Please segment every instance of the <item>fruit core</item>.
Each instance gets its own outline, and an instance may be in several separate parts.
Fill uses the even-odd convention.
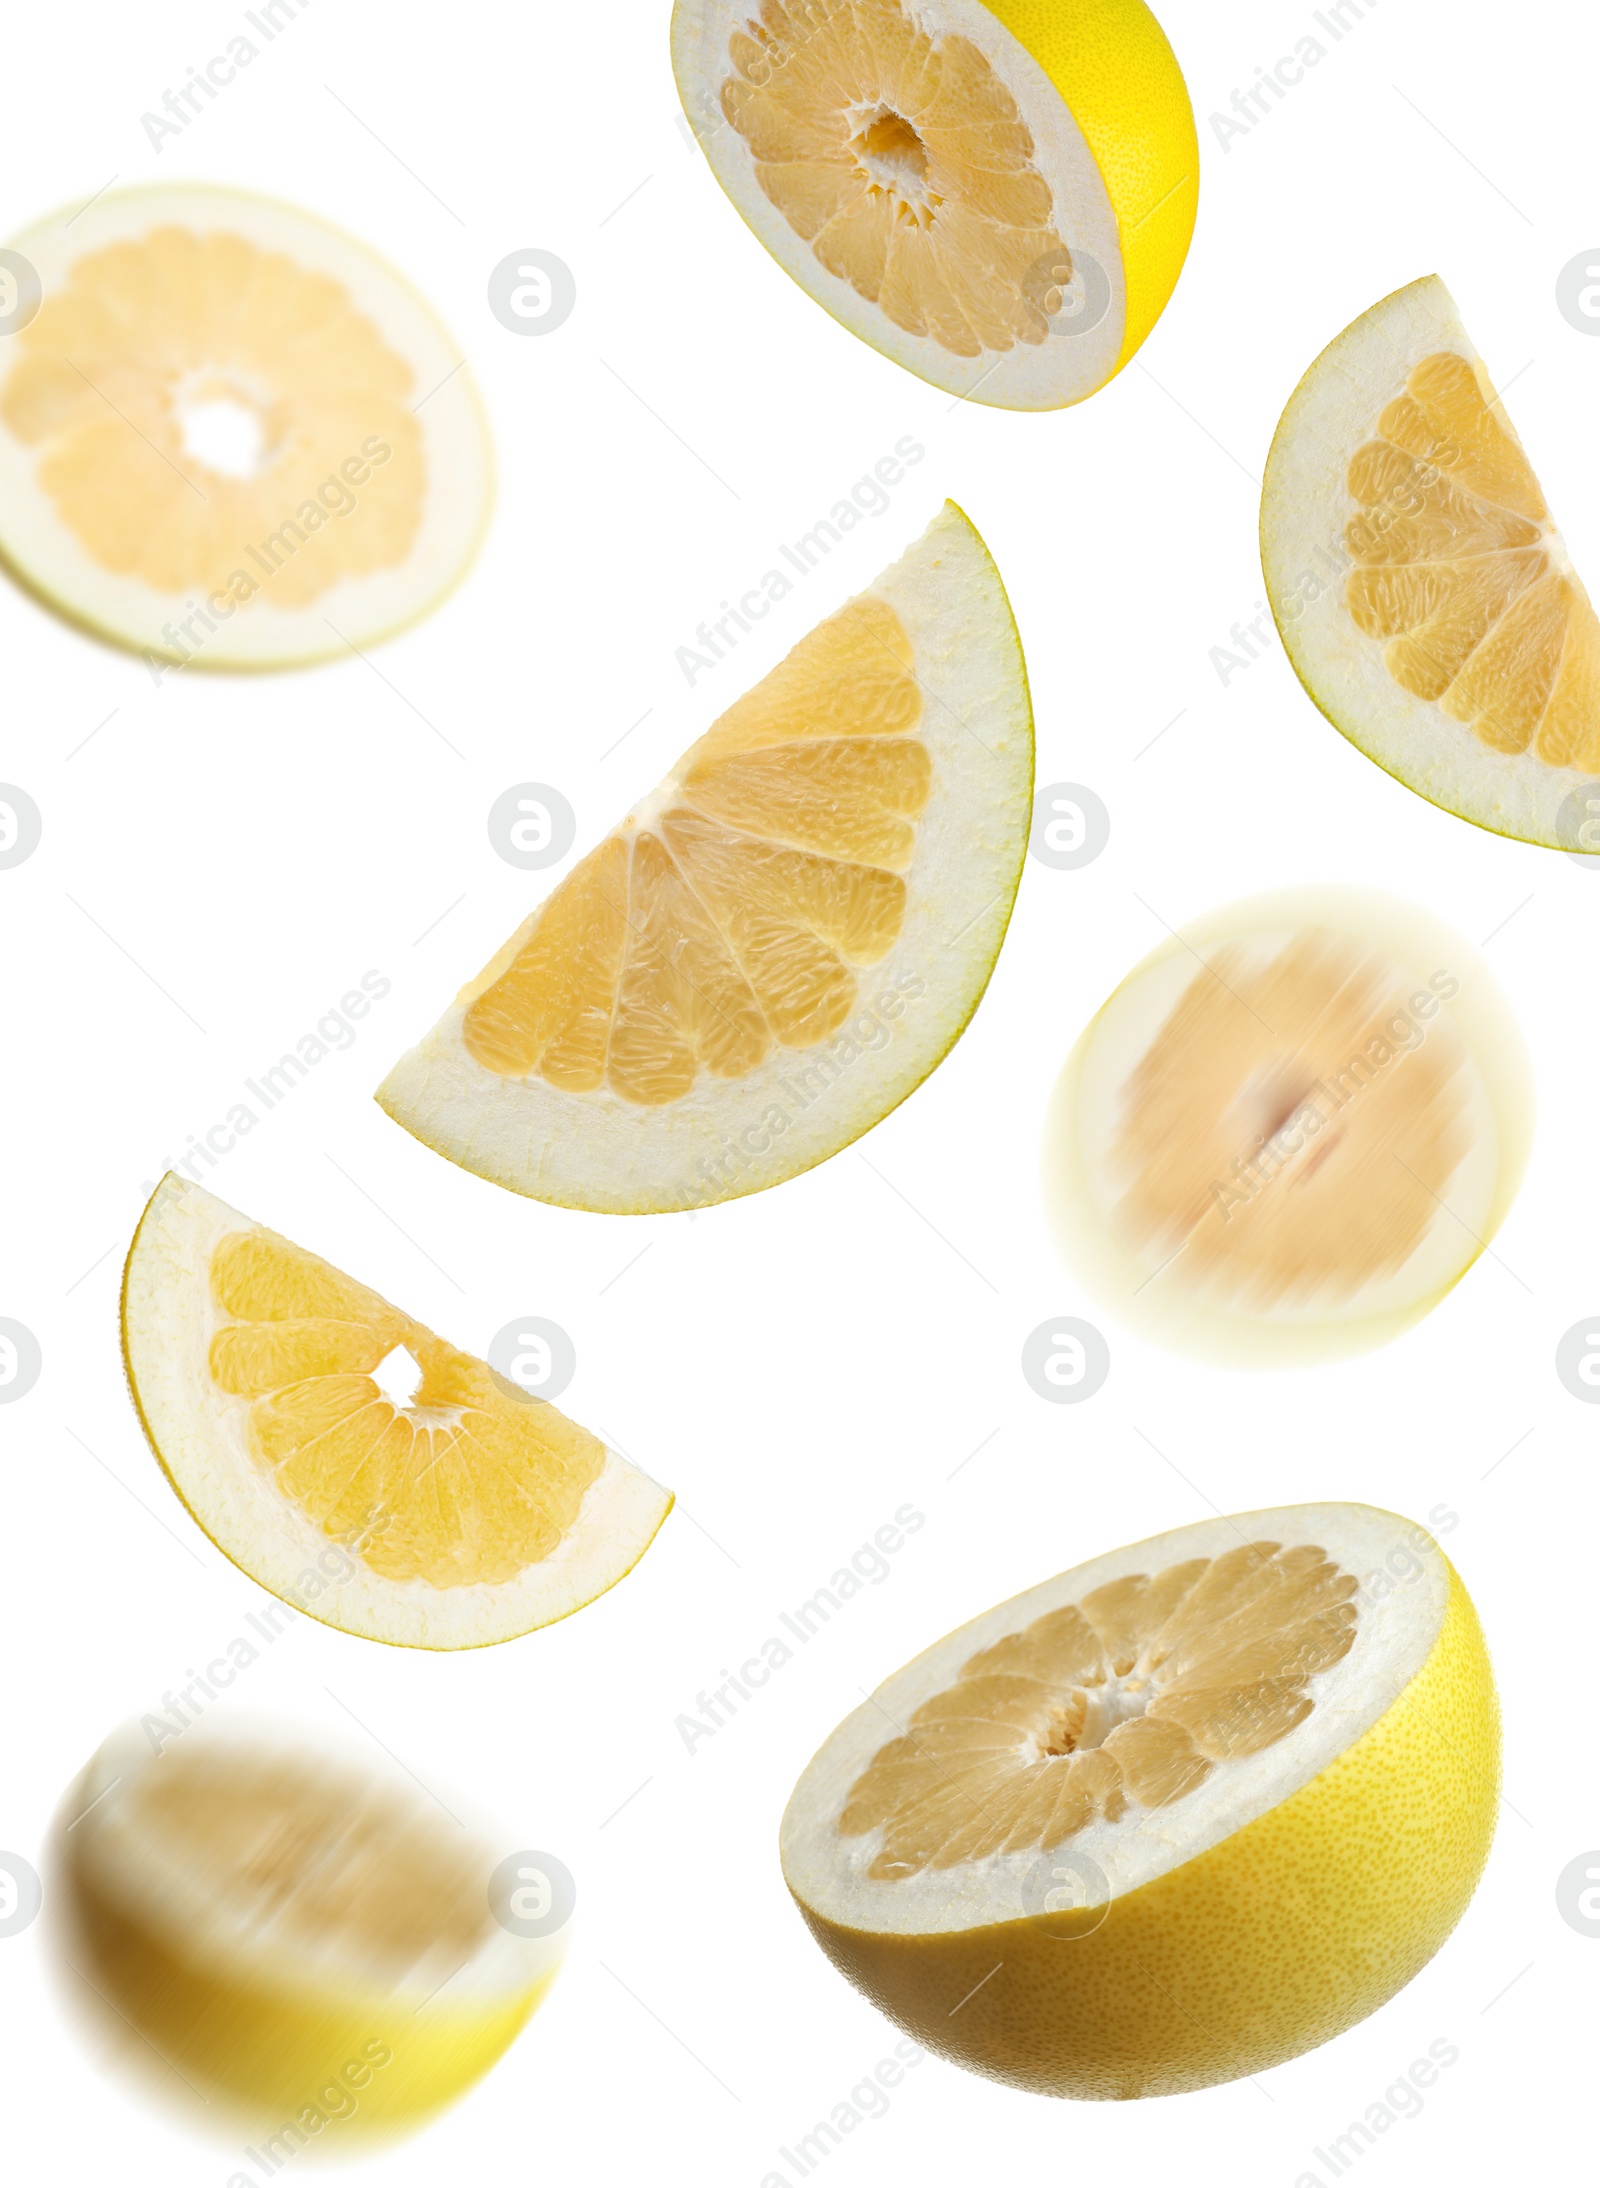
[[[951,1684],[915,1710],[904,1732],[880,1748],[850,1789],[836,1827],[842,1836],[881,1835],[867,1875],[887,1882],[996,1855],[1053,1848],[1093,1822],[1180,1803],[1218,1768],[1273,1746],[1314,1712],[1310,1683],[1349,1653],[1358,1628],[1357,1581],[1314,1544],[1242,1543],[1234,1550],[1107,1583],[972,1655]]]

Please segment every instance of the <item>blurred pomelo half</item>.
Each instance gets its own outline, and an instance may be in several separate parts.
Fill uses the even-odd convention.
[[[942,1639],[887,1681],[829,1737],[797,1783],[781,1827],[783,1873],[815,1938],[848,1978],[920,2043],[969,2068],[1041,2094],[1102,2100],[1178,2093],[1262,2071],[1330,2038],[1382,2005],[1437,1952],[1467,1906],[1492,1840],[1499,1784],[1499,1710],[1482,1632],[1461,1582],[1425,1528],[1365,1505],[1317,1504],[1209,1519],[1095,1559],[1002,1604]]]
[[[1066,406],[1096,391],[1128,361],[1154,326],[1179,277],[1194,225],[1200,170],[1192,107],[1171,46],[1143,0],[1138,0],[677,0],[672,27],[674,69],[685,111],[718,180],[759,240],[800,286],[862,340],[937,387],[995,406],[1032,411]]]
[[[171,1173],[152,1196],[129,1251],[123,1290],[123,1344],[133,1398],[154,1451],[177,1494],[215,1545],[265,1588],[324,1623],[381,1641],[447,1650],[506,1640],[570,1614],[621,1580],[648,1548],[673,1498],[599,1439],[330,1265]]]

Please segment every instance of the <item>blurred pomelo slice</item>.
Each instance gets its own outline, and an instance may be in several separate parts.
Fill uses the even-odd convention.
[[[1311,888],[1242,900],[1189,925],[1135,968],[1088,1025],[1061,1072],[1047,1122],[1044,1169],[1047,1207],[1063,1256],[1088,1290],[1139,1332],[1179,1352],[1249,1365],[1340,1355],[1382,1344],[1428,1312],[1488,1247],[1519,1186],[1531,1135],[1532,1089],[1520,1033],[1480,957],[1460,936],[1409,903],[1362,889]]]
[[[922,2044],[974,2070],[1043,2094],[1108,2100],[1177,2093],[1259,2072],[1334,2036],[1385,2002],[1436,1953],[1469,1902],[1493,1836],[1499,1780],[1499,1713],[1484,1639],[1463,1586],[1424,1528],[1367,1506],[1326,1503],[1209,1519],[1095,1559],[1005,1602],[940,1640],[886,1681],[825,1742],[794,1788],[780,1832],[784,1876],[819,1944],[845,1975]]]
[[[109,193],[71,217],[49,218],[12,242],[39,275],[43,302],[0,357],[0,552],[23,582],[76,623],[154,657],[200,668],[246,669],[294,666],[369,645],[423,615],[458,579],[474,555],[492,504],[492,460],[483,414],[457,346],[411,285],[366,247],[298,209],[216,185],[180,183]]]
[[[924,535],[867,590],[821,624],[722,717],[532,915],[379,1089],[379,1103],[417,1138],[472,1172],[554,1203],[622,1213],[688,1208],[763,1189],[807,1169],[856,1139],[910,1093],[952,1047],[978,1004],[1002,944],[1026,848],[1032,784],[1032,717],[1023,659],[1000,577],[974,527],[949,503]]]
[[[175,2075],[209,2106],[240,2112],[277,2157],[348,2149],[371,2132],[409,2126],[458,2095],[499,2057],[546,1993],[563,1959],[570,1908],[552,1906],[545,1936],[497,1921],[490,1885],[500,1867],[497,1828],[459,1818],[411,1778],[315,1728],[212,1719],[180,1726],[181,1711],[125,1727],[103,1745],[62,1800],[56,1838],[69,1965],[94,1991],[83,2002],[92,2010],[103,2000],[143,2041],[132,2053],[164,2094],[183,2100]]]
[[[648,1547],[673,1501],[667,1492],[548,1403],[523,1397],[515,1386],[343,1273],[170,1173],[147,1206],[129,1253],[123,1289],[123,1347],[133,1396],[154,1451],[181,1499],[219,1549],[266,1588],[322,1622],[378,1640],[447,1650],[505,1640],[570,1614],[621,1580]],[[396,1367],[421,1376],[409,1400],[393,1400],[374,1377],[397,1354]]]
[[[1264,483],[1260,537],[1268,592],[1288,655],[1308,693],[1338,729],[1380,766],[1436,805],[1501,834],[1572,851],[1600,849],[1600,797],[1587,801],[1600,769],[1600,625],[1508,415],[1442,281],[1429,276],[1386,298],[1346,329],[1314,362],[1289,401],[1273,442]]]
[[[672,27],[674,69],[685,110],[717,178],[755,234],[790,275],[854,334],[932,384],[995,406],[1038,411],[1077,402],[1111,379],[1145,340],[1177,282],[1195,221],[1199,165],[1192,108],[1172,49],[1143,0],[919,0],[677,0]]]

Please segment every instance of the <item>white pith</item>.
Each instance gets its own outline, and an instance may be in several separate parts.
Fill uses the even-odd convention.
[[[1531,1072],[1519,1029],[1481,957],[1458,934],[1414,905],[1375,891],[1324,886],[1269,893],[1217,909],[1161,945],[1125,979],[1079,1037],[1053,1090],[1046,1118],[1043,1179],[1047,1214],[1059,1252],[1086,1290],[1138,1333],[1181,1353],[1243,1365],[1271,1365],[1364,1351],[1405,1329],[1447,1292],[1493,1238],[1517,1191],[1530,1149],[1533,1108]],[[1344,1299],[1293,1299],[1249,1311],[1210,1303],[1184,1286],[1181,1254],[1168,1263],[1127,1250],[1111,1220],[1117,1186],[1106,1158],[1117,1128],[1121,1090],[1179,997],[1201,970],[1194,952],[1244,938],[1265,957],[1310,925],[1351,937],[1401,969],[1408,987],[1426,991],[1430,977],[1443,970],[1460,982],[1459,992],[1439,1005],[1465,1050],[1466,1123],[1470,1144],[1423,1239],[1402,1264]]]
[[[492,2012],[535,1990],[560,1965],[571,1923],[546,1938],[521,1938],[497,1924],[463,1965],[435,1950],[399,1974],[378,1955],[364,1959],[349,1930],[319,1945],[301,1926],[244,1919],[228,1897],[227,1880],[186,1859],[127,1809],[127,1796],[143,1773],[160,1769],[165,1756],[176,1751],[169,1739],[157,1753],[143,1725],[130,1721],[105,1740],[63,1798],[57,1820],[58,1844],[71,1870],[127,1919],[204,1974],[310,1998],[324,2011],[341,1998],[420,2010],[431,2003],[440,2019],[469,2009]],[[177,1736],[224,1753],[234,1744],[256,1764],[276,1749],[294,1769],[319,1756],[341,1784],[352,1776],[352,1750],[311,1726],[282,1726],[252,1715],[198,1724]],[[503,1832],[474,1820],[470,1843],[482,1856],[484,1893],[500,1853],[514,1849]],[[398,1802],[422,1801],[427,1795],[382,1766],[365,1772],[372,1795]]]
[[[1356,1637],[1346,1657],[1307,1683],[1314,1711],[1286,1736],[1255,1755],[1218,1762],[1197,1789],[1165,1808],[1143,1811],[1136,1802],[1118,1823],[1097,1819],[1062,1843],[1058,1853],[1094,1864],[1078,1877],[1079,1903],[1091,1908],[1126,1895],[1194,1858],[1286,1800],[1336,1760],[1381,1717],[1421,1669],[1440,1631],[1448,1599],[1448,1571],[1442,1554],[1421,1528],[1395,1515],[1358,1504],[1312,1504],[1207,1520],[1096,1558],[1005,1602],[946,1636],[887,1680],[831,1734],[800,1778],[782,1820],[781,1851],[785,1879],[802,1904],[832,1922],[880,1935],[947,1935],[1025,1918],[1023,1888],[1039,1869],[1039,1849],[1023,1849],[886,1881],[867,1875],[883,1839],[881,1829],[847,1838],[834,1828],[852,1786],[885,1742],[904,1732],[917,1708],[950,1685],[970,1656],[1099,1587],[1133,1573],[1153,1573],[1189,1558],[1215,1557],[1253,1541],[1317,1545],[1358,1581]]]
[[[902,0],[906,11],[931,38],[954,34],[976,45],[1009,91],[1034,141],[1034,164],[1052,192],[1054,227],[1070,251],[1087,252],[1100,264],[1110,285],[1110,302],[1100,325],[1080,336],[1053,334],[1040,343],[963,359],[929,336],[910,333],[823,264],[760,187],[749,147],[721,114],[720,87],[731,72],[728,37],[760,11],[755,0],[677,0],[672,23],[673,66],[685,112],[715,175],[752,230],[782,267],[835,318],[873,347],[934,385],[987,404],[1024,410],[1055,408],[1084,398],[1110,379],[1122,349],[1126,318],[1126,288],[1118,222],[1099,168],[1071,111],[1040,65],[979,0]]]
[[[377,1099],[397,1122],[462,1167],[537,1199],[609,1212],[686,1209],[761,1190],[808,1168],[860,1136],[914,1089],[953,1044],[983,992],[1004,937],[1024,853],[1032,795],[1033,736],[1025,669],[1003,587],[981,539],[961,512],[948,503],[923,535],[864,595],[890,603],[909,635],[925,706],[915,732],[933,758],[933,786],[917,825],[904,924],[888,956],[860,973],[857,1008],[834,1039],[807,1049],[774,1048],[750,1073],[730,1080],[703,1073],[683,1099],[654,1109],[610,1093],[572,1094],[537,1078],[501,1079],[469,1055],[460,1033],[467,1008],[511,960],[537,918],[535,913],[379,1087]],[[664,806],[660,789],[627,809],[639,826]]]
[[[449,590],[470,562],[487,523],[493,496],[493,464],[486,420],[459,347],[419,294],[368,247],[298,208],[220,185],[175,183],[111,192],[84,210],[67,206],[11,241],[36,268],[48,301],[80,259],[117,241],[135,240],[162,226],[234,234],[336,280],[414,375],[412,404],[422,430],[426,481],[424,509],[412,550],[401,566],[335,582],[304,607],[274,607],[270,579],[196,648],[189,638],[175,647],[163,626],[180,626],[203,599],[199,586],[180,596],[99,566],[64,522],[36,476],[50,445],[23,447],[0,422],[0,554],[36,591],[95,632],[163,660],[215,669],[272,668],[343,656],[412,622]],[[0,356],[0,372],[15,361]]]
[[[1380,413],[1422,359],[1442,350],[1459,354],[1488,376],[1446,285],[1431,275],[1387,297],[1344,330],[1313,363],[1290,398],[1274,438],[1264,478],[1260,539],[1267,590],[1288,656],[1309,692],[1339,730],[1380,766],[1434,804],[1498,833],[1553,847],[1574,849],[1573,829],[1557,825],[1562,802],[1592,776],[1580,769],[1551,766],[1532,754],[1497,752],[1438,705],[1402,688],[1384,666],[1384,640],[1363,634],[1345,606],[1345,577],[1354,564],[1344,542],[1345,525],[1358,511],[1347,485],[1347,468],[1358,447],[1375,436]],[[1541,543],[1554,568],[1573,575],[1565,544],[1551,521]],[[1502,405],[1497,421],[1514,436],[1514,426]]]
[[[552,1555],[508,1582],[442,1589],[420,1580],[388,1581],[363,1565],[359,1545],[340,1546],[285,1495],[251,1453],[250,1400],[218,1389],[208,1368],[212,1334],[227,1320],[210,1289],[211,1258],[225,1235],[264,1229],[198,1186],[169,1173],[144,1213],[129,1256],[124,1299],[124,1336],[130,1380],[148,1433],[181,1498],[218,1548],[265,1588],[311,1616],[352,1633],[405,1645],[443,1649],[482,1645],[520,1635],[583,1607],[628,1571],[652,1540],[671,1505],[671,1495],[614,1450],[585,1495],[577,1518]]]

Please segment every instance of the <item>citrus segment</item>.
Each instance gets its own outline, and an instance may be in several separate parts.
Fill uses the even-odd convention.
[[[1282,417],[1269,462],[1262,505],[1262,546],[1269,592],[1290,659],[1317,704],[1356,745],[1431,801],[1493,830],[1546,844],[1590,850],[1591,809],[1582,793],[1600,766],[1600,624],[1569,557],[1538,480],[1442,283],[1429,278],[1391,296],[1349,327],[1309,370]]]
[[[815,1937],[843,1972],[919,2041],[970,2068],[1045,2094],[1097,2098],[1170,2094],[1261,2071],[1339,2033],[1392,1996],[1436,1951],[1462,1913],[1487,1856],[1498,1796],[1498,1711],[1482,1635],[1462,1585],[1425,1529],[1365,1506],[1317,1505],[1210,1520],[1093,1560],[977,1617],[891,1677],[829,1737],[795,1786],[781,1829],[784,1875]]]
[[[44,221],[15,245],[40,273],[43,303],[17,335],[0,387],[0,547],[19,574],[71,617],[163,660],[212,668],[279,667],[344,652],[419,616],[453,583],[472,555],[488,514],[492,469],[482,416],[453,344],[414,291],[362,246],[289,207],[206,185],[179,185],[105,195],[72,221]]]
[[[379,1092],[398,1121],[463,1165],[534,1196],[609,1210],[685,1206],[774,1183],[845,1145],[909,1092],[946,1051],[977,1003],[1004,931],[1026,837],[1033,746],[1024,672],[1000,585],[977,534],[953,508],[867,593],[826,619],[684,754],[674,771],[560,885]]]
[[[1172,51],[1142,0],[1096,0],[1068,11],[1027,0],[922,0],[678,0],[673,23],[674,62],[682,101],[717,177],[751,227],[790,274],[852,331],[934,384],[1004,408],[1055,408],[1091,393],[1132,356],[1172,292],[1193,230],[1199,165],[1192,112]]]
[[[366,1288],[184,1181],[169,1175],[154,1195],[131,1248],[124,1294],[124,1343],[133,1393],[156,1454],[185,1503],[219,1547],[265,1586],[332,1625],[380,1639],[447,1648],[507,1638],[566,1614],[621,1579],[649,1544],[671,1499],[551,1404],[536,1401]],[[419,1378],[404,1401],[387,1396],[377,1374],[397,1354]]]
[[[1327,1356],[1380,1344],[1429,1310],[1486,1247],[1512,1199],[1526,1158],[1533,1105],[1520,1038],[1482,963],[1461,938],[1407,905],[1362,891],[1308,890],[1234,904],[1189,928],[1132,972],[1080,1038],[1053,1095],[1045,1146],[1046,1201],[1063,1255],[1092,1292],[1144,1333],[1178,1350],[1241,1362]]]

